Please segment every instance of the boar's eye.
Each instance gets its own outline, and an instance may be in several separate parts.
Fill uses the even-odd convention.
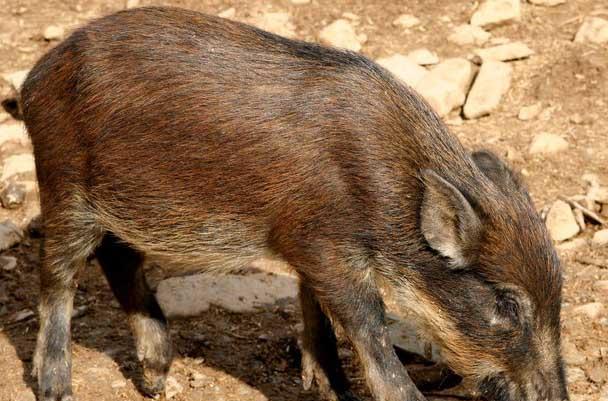
[[[498,292],[496,300],[496,309],[497,315],[501,318],[505,319],[514,324],[520,323],[521,311],[520,305],[514,295],[509,293],[503,292]]]

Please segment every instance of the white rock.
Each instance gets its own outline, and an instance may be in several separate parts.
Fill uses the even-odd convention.
[[[574,343],[567,339],[562,340],[562,354],[565,360],[568,365],[582,365],[586,362],[587,358],[585,356],[583,352],[579,351]]]
[[[412,15],[406,14],[402,14],[392,22],[393,26],[405,28],[411,28],[419,24],[420,24],[420,20],[414,16]]]
[[[64,36],[65,32],[63,27],[55,25],[51,25],[47,27],[46,27],[43,33],[44,40],[45,39],[49,41],[59,40]]]
[[[562,241],[570,238],[576,235],[580,230],[570,206],[565,201],[557,200],[552,206],[547,214],[546,223],[551,238],[555,241]]]
[[[27,133],[23,124],[21,123],[11,123],[7,124],[0,124],[0,147],[6,143],[11,142],[18,143],[22,145],[27,145],[30,141]]]
[[[10,156],[4,160],[4,164],[0,181],[5,181],[14,175],[24,173],[31,173],[35,172],[35,163],[33,155],[28,153],[24,153]]]
[[[166,399],[171,399],[175,397],[177,395],[183,392],[183,387],[174,377],[170,376],[166,378],[165,391],[165,395]]]
[[[579,315],[586,316],[591,319],[596,319],[601,316],[604,312],[604,305],[600,302],[591,302],[593,303],[588,303],[574,308],[573,311],[574,314]]]
[[[22,232],[11,220],[6,220],[0,224],[0,252],[10,248],[22,240],[23,236]]]
[[[596,202],[604,204],[608,204],[608,187],[591,186],[586,194],[586,198],[590,199],[592,202]]]
[[[357,51],[361,50],[362,45],[365,41],[363,37],[357,35],[354,28],[350,22],[345,19],[338,19],[333,22],[321,30],[319,34],[319,40],[324,44],[353,51]]]
[[[467,60],[460,58],[452,58],[444,61],[431,70],[429,74],[418,83],[414,87],[440,116],[445,116],[452,110],[462,106],[465,102],[466,94],[473,80],[474,72],[472,64]]]
[[[575,251],[580,249],[587,245],[587,240],[583,238],[575,238],[573,239],[559,244],[555,247],[560,251],[565,252]]]
[[[256,16],[253,21],[253,24],[259,28],[275,34],[289,38],[295,37],[295,26],[292,24],[290,14],[286,12],[268,12]]]
[[[219,17],[229,19],[233,19],[236,15],[236,9],[233,7],[232,7],[224,10],[219,13],[218,14]]]
[[[398,78],[413,88],[429,73],[425,68],[420,66],[405,56],[400,54],[396,54],[389,57],[380,58],[376,60],[378,64],[385,68]]]
[[[463,24],[455,27],[451,35],[447,36],[449,41],[462,46],[470,45],[474,45],[481,46],[487,42],[490,38],[491,34],[479,27],[468,24]]]
[[[529,3],[536,5],[543,6],[552,7],[566,3],[566,0],[528,0]]]
[[[552,154],[560,152],[565,151],[569,146],[568,142],[563,138],[557,135],[549,133],[544,132],[536,135],[533,139],[529,147],[529,154]]]
[[[129,9],[132,8],[138,7],[140,4],[140,0],[127,0],[125,4],[125,8]]]
[[[521,8],[519,0],[485,0],[479,7],[473,15],[470,22],[473,25],[488,28],[496,27],[497,26],[519,20],[521,16]]]
[[[608,245],[608,229],[603,229],[594,233],[592,240],[592,244],[596,246],[603,246]]]
[[[594,289],[607,295],[608,295],[608,280],[600,280],[595,282],[594,281],[593,287]]]
[[[568,367],[566,376],[567,378],[567,382],[571,384],[577,382],[586,380],[586,375],[584,371],[579,367]]]
[[[3,74],[2,78],[9,83],[9,84],[14,91],[19,92],[21,87],[27,76],[30,70],[20,70],[11,73]]]
[[[436,53],[432,52],[425,48],[412,51],[406,56],[417,64],[424,66],[429,65],[433,65],[439,63],[439,59]]]
[[[535,118],[539,115],[542,110],[542,104],[540,101],[529,106],[525,106],[521,108],[518,114],[518,119],[522,121],[527,121],[531,120]]]
[[[602,18],[596,17],[586,17],[584,20],[575,37],[575,42],[589,42],[597,44],[602,44],[608,42],[608,20]]]
[[[482,63],[489,60],[500,61],[508,61],[526,58],[535,53],[523,42],[514,42],[488,48],[481,49],[477,49],[473,52],[482,59]]]
[[[509,89],[511,81],[512,69],[508,64],[498,61],[488,61],[483,63],[470,91],[463,109],[464,116],[469,119],[478,118],[486,115],[498,107],[503,96]]]
[[[281,299],[296,297],[298,284],[295,277],[262,273],[256,273],[248,275],[226,275],[216,276],[208,274],[169,278],[160,282],[157,288],[157,298],[163,310],[168,317],[187,317],[196,316],[207,310],[211,304],[236,312],[251,312],[264,305],[272,304]]]
[[[357,22],[355,21],[359,21],[361,17],[353,13],[349,12],[343,12],[341,17]]]
[[[310,0],[290,0],[291,3],[295,5],[303,5],[308,4],[312,1]]]
[[[0,256],[0,265],[3,270],[8,271],[14,270],[17,266],[17,258],[10,256]]]

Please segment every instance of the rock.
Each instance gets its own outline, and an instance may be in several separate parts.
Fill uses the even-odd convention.
[[[603,293],[606,295],[608,295],[608,280],[601,280],[594,282],[593,287],[593,288],[599,292]]]
[[[140,0],[127,0],[125,4],[125,8],[129,9],[132,8],[138,7],[140,4]]]
[[[546,224],[551,238],[555,241],[561,241],[574,237],[579,231],[579,226],[577,223],[571,208],[565,201],[557,200],[551,207],[547,215]]]
[[[575,251],[580,249],[587,245],[587,240],[583,238],[576,238],[559,244],[555,247],[560,251],[565,252]]]
[[[536,103],[529,106],[525,106],[521,108],[518,114],[518,119],[522,121],[527,121],[531,120],[535,118],[539,115],[542,110],[542,105],[541,101]]]
[[[400,54],[396,54],[389,57],[380,58],[376,60],[377,63],[386,69],[398,78],[410,86],[413,87],[425,77],[429,72],[424,68],[415,63],[407,57]]]
[[[567,378],[567,382],[570,384],[581,381],[585,381],[586,377],[585,373],[581,368],[577,367],[568,367],[566,376]]]
[[[5,143],[12,142],[20,144],[25,146],[29,144],[29,138],[27,133],[23,124],[19,123],[12,123],[8,124],[0,124],[0,146],[4,145]]]
[[[14,270],[17,266],[17,258],[10,256],[0,256],[0,265],[2,269],[6,271],[10,271]]]
[[[211,304],[236,312],[251,312],[265,305],[272,304],[282,299],[293,298],[297,296],[297,282],[294,277],[288,276],[263,273],[256,273],[248,275],[226,275],[216,276],[208,274],[169,278],[160,282],[157,288],[157,298],[163,310],[168,317],[185,317],[196,316],[207,310]]]
[[[20,70],[11,73],[3,74],[2,77],[5,81],[7,81],[13,90],[18,93],[30,70]]]
[[[477,49],[473,52],[484,62],[489,60],[500,61],[508,61],[526,58],[535,53],[523,42],[514,42],[488,48],[481,49]]]
[[[481,46],[487,42],[490,38],[491,34],[479,27],[468,24],[463,24],[455,27],[451,35],[447,36],[449,41],[462,46],[471,45]]]
[[[206,376],[200,373],[196,372],[192,372],[190,378],[189,384],[191,388],[198,388],[205,387],[213,383],[213,379]]]
[[[9,183],[7,187],[0,193],[0,200],[4,208],[9,209],[15,209],[19,207],[23,204],[26,194],[26,189],[23,185],[16,183]]]
[[[574,343],[567,339],[562,340],[562,354],[565,360],[568,365],[581,365],[585,364],[587,359],[583,352],[579,351]]]
[[[426,48],[421,48],[423,49],[418,49],[408,53],[407,57],[414,62],[419,65],[425,66],[428,65],[433,65],[439,63],[439,59],[437,55]]]
[[[4,222],[0,223],[0,252],[10,248],[22,240],[23,236],[22,232],[14,223],[9,220],[5,220]]]
[[[20,322],[28,319],[34,316],[35,316],[35,314],[32,310],[28,309],[23,309],[13,315],[10,321],[14,323]]]
[[[553,154],[559,152],[565,151],[569,146],[568,142],[563,138],[557,135],[549,133],[544,132],[536,135],[533,139],[530,145],[528,150],[530,154]]]
[[[303,5],[308,4],[312,1],[310,0],[290,0],[291,3],[295,5]]]
[[[233,19],[236,15],[236,9],[233,7],[232,7],[224,10],[217,14],[219,17],[229,19]]]
[[[166,399],[171,399],[175,397],[177,395],[183,392],[183,387],[173,376],[169,376],[166,380],[165,389],[165,395]]]
[[[540,6],[552,7],[566,3],[566,0],[528,0],[529,3]]]
[[[414,87],[429,103],[440,116],[446,116],[450,111],[463,105],[465,101],[466,95],[473,79],[474,73],[473,66],[469,61],[459,58],[454,58],[443,61],[434,68],[418,83]]]
[[[491,28],[519,20],[521,16],[521,8],[519,0],[485,0],[479,7],[470,20],[471,25],[483,27],[487,28]]]
[[[587,375],[591,381],[599,385],[601,385],[607,381],[608,381],[608,366],[601,362],[597,361],[590,366],[592,367],[587,367],[586,370]]]
[[[608,20],[597,17],[586,17],[583,22],[576,35],[574,41],[582,43],[587,42],[598,44],[608,43]]]
[[[319,35],[319,40],[324,44],[338,48],[341,48],[357,52],[357,51],[361,50],[362,45],[365,41],[362,36],[358,36],[350,22],[345,19],[339,19],[322,29]]]
[[[64,28],[56,25],[51,25],[46,27],[43,33],[43,36],[45,40],[50,41],[60,40],[64,35],[65,33]]]
[[[590,200],[591,202],[595,202],[603,204],[608,204],[608,188],[604,187],[600,187],[599,186],[595,187],[590,187],[586,195],[586,198]]]
[[[24,390],[17,393],[14,399],[14,401],[36,401],[36,397],[32,390],[30,389],[26,389],[28,390]]]
[[[9,178],[17,174],[35,173],[35,163],[34,158],[32,154],[19,154],[10,156],[4,160],[4,163],[1,178],[0,176],[0,181],[5,181]]]
[[[604,305],[600,302],[591,302],[574,308],[573,311],[574,314],[577,315],[585,316],[591,319],[596,319],[601,316],[604,312]]]
[[[392,22],[393,26],[405,28],[411,28],[419,24],[420,24],[420,20],[414,16],[412,15],[407,14],[403,14],[398,17]]]
[[[118,389],[126,387],[127,385],[126,381],[122,380],[116,380],[112,382],[110,386],[114,389]]]
[[[295,26],[291,22],[289,13],[285,12],[270,12],[257,15],[253,20],[253,24],[259,28],[284,37],[291,38],[295,37]]]
[[[505,63],[498,61],[488,61],[483,63],[470,91],[463,109],[464,115],[467,119],[479,118],[488,114],[499,105],[503,95],[507,92],[510,86],[512,72],[512,68]]]
[[[597,246],[603,246],[608,245],[608,229],[603,229],[594,233],[592,240],[592,245]]]
[[[349,12],[343,12],[341,16],[352,21],[359,21],[361,17],[353,13]]]

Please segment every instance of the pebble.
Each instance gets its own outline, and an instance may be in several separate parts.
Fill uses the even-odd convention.
[[[290,0],[291,3],[295,5],[305,5],[310,3],[312,1],[310,0]]]
[[[567,382],[570,384],[581,381],[585,381],[586,379],[586,375],[584,371],[579,367],[568,367],[566,376],[567,378]]]
[[[603,229],[594,233],[591,243],[596,246],[603,246],[608,245],[608,229]]]
[[[527,45],[522,42],[513,42],[484,49],[477,49],[473,52],[484,62],[489,60],[500,61],[508,61],[526,58],[535,53]]]
[[[5,181],[9,178],[17,174],[34,173],[35,171],[35,163],[33,155],[28,153],[12,155],[4,159],[4,163],[1,178],[0,176],[0,181]]]
[[[542,104],[540,101],[529,106],[525,106],[521,108],[518,114],[518,119],[522,121],[527,121],[531,120],[535,118],[539,115],[542,110]]]
[[[189,383],[190,387],[194,388],[198,388],[205,387],[214,382],[213,381],[212,379],[202,374],[197,372],[193,372],[191,375],[190,381]]]
[[[111,383],[111,388],[116,389],[123,388],[127,386],[127,385],[126,381],[122,380],[116,380]]]
[[[27,389],[29,390],[24,390],[20,392],[15,396],[14,401],[36,401],[36,397],[32,390]]]
[[[224,10],[217,14],[219,17],[229,19],[233,19],[236,15],[236,9],[233,7],[232,7]]]
[[[20,70],[11,73],[3,74],[2,78],[9,83],[13,91],[19,92],[21,87],[27,76],[30,70]]]
[[[169,376],[166,380],[165,389],[165,395],[166,399],[171,399],[175,397],[177,395],[183,392],[183,387],[173,376]]]
[[[414,16],[409,14],[403,14],[398,17],[392,22],[393,26],[405,28],[411,28],[419,24],[420,24],[420,20]]]
[[[16,258],[12,256],[0,256],[0,265],[2,269],[6,271],[10,271],[14,270],[17,266],[17,258]]]
[[[286,12],[270,12],[257,15],[253,20],[253,24],[259,28],[283,37],[292,38],[296,36],[295,27],[291,22],[290,14]]]
[[[565,339],[562,342],[562,354],[565,360],[568,365],[582,365],[588,360],[583,353],[577,349],[576,345],[569,340]]]
[[[51,25],[47,27],[46,27],[43,33],[43,36],[45,40],[50,41],[60,40],[64,35],[65,33],[64,28],[56,25]]]
[[[568,149],[569,145],[567,141],[563,138],[555,134],[543,132],[536,135],[532,140],[528,150],[530,154],[553,154],[564,151]]]
[[[407,57],[414,62],[419,65],[425,66],[428,65],[433,65],[439,63],[439,59],[436,53],[432,52],[425,48],[412,51],[408,53]]]
[[[11,220],[6,220],[0,224],[0,252],[10,248],[22,240],[23,236],[21,231]]]
[[[483,63],[470,91],[463,110],[464,116],[468,119],[478,118],[487,115],[492,111],[497,108],[504,94],[508,91],[511,81],[512,69],[508,64],[498,61],[487,61]]]
[[[24,309],[14,314],[11,320],[11,322],[15,323],[23,321],[35,316],[35,314],[32,310],[28,309]]]
[[[583,238],[574,238],[574,239],[561,243],[556,246],[557,249],[563,252],[567,252],[579,250],[587,245],[587,240]]]
[[[586,371],[587,375],[591,381],[595,383],[600,385],[608,381],[608,367],[604,363],[596,362],[591,366],[587,368]]]
[[[573,308],[573,314],[585,316],[591,319],[596,319],[601,316],[604,312],[604,305],[600,302],[592,302]]]
[[[541,6],[552,7],[566,3],[566,0],[528,0],[528,2],[532,4]]]
[[[23,185],[16,183],[9,183],[7,187],[0,193],[0,200],[4,208],[9,209],[15,209],[20,207],[23,203],[25,199],[26,195],[26,189]]]
[[[521,11],[520,0],[487,0],[483,2],[472,16],[470,21],[471,25],[487,28],[491,28],[519,20],[521,16]]]
[[[324,44],[357,52],[361,50],[363,43],[367,40],[364,36],[356,34],[355,29],[349,21],[345,19],[338,19],[322,29],[319,35],[319,40]]]
[[[491,34],[480,27],[468,24],[464,24],[458,26],[454,28],[452,33],[448,37],[449,41],[462,46],[471,45],[481,46],[488,42],[491,36]]]
[[[423,67],[417,64],[407,57],[400,54],[396,54],[391,56],[377,59],[376,62],[380,65],[385,68],[399,79],[411,87],[415,87],[429,72]]]
[[[140,0],[127,0],[125,4],[125,8],[129,9],[132,8],[138,7],[140,4]]]
[[[18,143],[22,145],[27,145],[30,141],[27,133],[23,124],[19,123],[11,123],[7,124],[0,124],[0,146],[4,145],[5,143],[12,142]]]
[[[573,237],[578,234],[580,229],[570,206],[565,201],[557,200],[551,207],[547,215],[546,224],[551,238],[555,241],[562,241]]]
[[[594,289],[607,295],[608,295],[608,280],[600,280],[595,282],[594,281],[593,287]]]
[[[574,41],[577,42],[588,42],[598,44],[608,43],[608,20],[597,17],[586,17],[583,22],[576,35]]]

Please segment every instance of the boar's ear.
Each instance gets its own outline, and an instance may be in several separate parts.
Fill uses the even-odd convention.
[[[420,221],[422,234],[431,247],[445,257],[449,258],[453,267],[464,267],[475,261],[481,229],[480,219],[467,199],[457,188],[431,170],[422,170],[421,175],[425,185],[420,214]]]
[[[481,150],[471,154],[473,160],[479,169],[493,182],[502,190],[506,190],[509,188],[514,188],[519,191],[523,192],[527,194],[527,190],[519,175],[511,170],[497,155],[490,151],[486,150]]]

